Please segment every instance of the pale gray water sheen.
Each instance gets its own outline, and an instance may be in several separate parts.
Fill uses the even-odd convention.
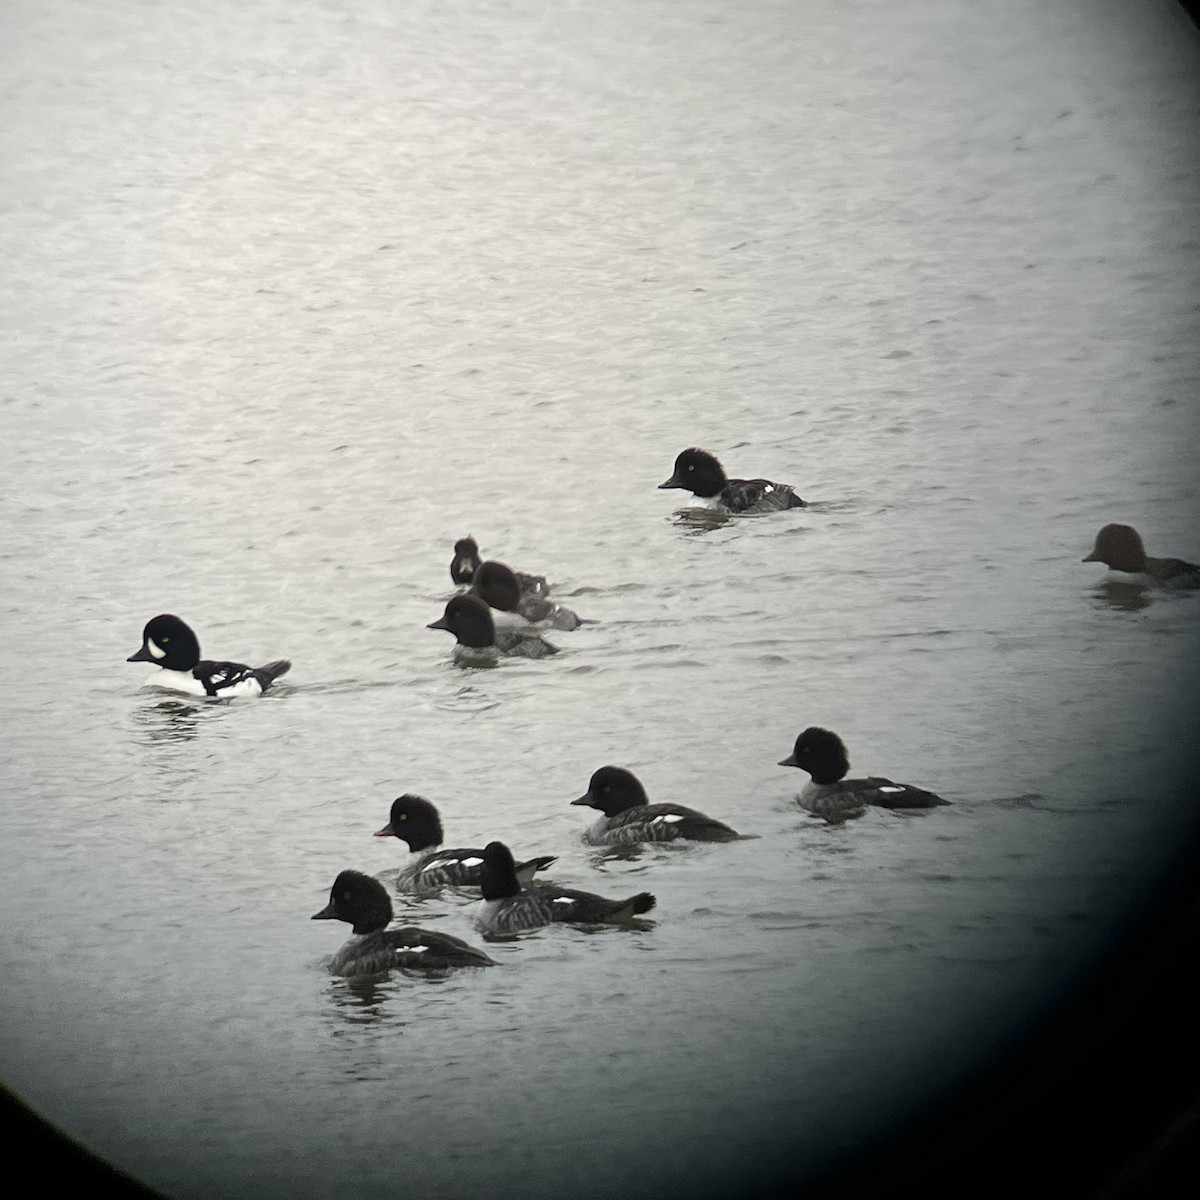
[[[533,1200],[729,1195],[811,1175],[980,1069],[1047,1007],[1068,999],[1193,817],[1185,781],[1200,596],[1121,592],[1081,559],[1106,521],[1135,524],[1154,553],[1200,558],[1197,479],[1197,39],[1169,4],[831,0],[389,1],[10,0],[0,10],[3,363],[4,764],[0,1075],[28,1102],[96,1150],[178,1200],[386,1195]],[[395,796],[411,789],[441,806],[450,841],[559,855],[553,879],[608,894],[656,892],[655,923],[644,931],[556,929],[493,948],[497,970],[352,988],[324,971],[347,927],[311,922],[338,870],[395,868],[400,844],[371,837]],[[454,539],[468,533],[515,567],[549,574],[558,598],[599,623],[555,636],[560,656],[471,673],[450,666],[451,638],[424,627],[442,612]],[[568,805],[608,761],[637,771],[653,799],[689,802],[758,839],[605,857],[579,841],[592,815]],[[841,731],[855,767],[937,789],[953,806],[906,818],[880,810],[831,827],[795,807],[802,776],[775,766],[810,723]],[[295,662],[274,694],[230,705],[173,702],[138,688],[150,668],[124,662],[156,612],[184,615],[211,657]],[[731,472],[792,482],[813,507],[703,530],[671,520],[682,494],[655,490],[691,444],[717,452]],[[477,941],[457,900],[423,903],[417,919]]]

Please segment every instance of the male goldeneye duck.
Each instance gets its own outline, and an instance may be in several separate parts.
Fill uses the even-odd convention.
[[[467,537],[456,541],[454,549],[455,553],[450,568],[451,577],[454,583],[461,586],[470,586],[475,577],[475,573],[481,564],[481,559],[477,542],[473,537]],[[549,592],[549,587],[545,576],[514,572],[521,593],[545,597]]]
[[[200,697],[221,698],[259,696],[276,680],[290,669],[290,660],[275,660],[255,668],[239,663],[201,660],[199,641],[192,629],[178,617],[170,614],[162,614],[150,620],[144,627],[142,647],[125,661],[154,663],[160,669],[144,685]]]
[[[818,815],[834,821],[854,815],[869,805],[895,809],[927,808],[951,803],[931,792],[907,784],[898,784],[884,777],[844,778],[850,766],[845,746],[838,734],[822,728],[809,727],[797,737],[792,754],[778,765],[801,768],[812,777],[798,798],[801,805]]]
[[[594,772],[589,781],[587,793],[569,803],[599,809],[603,815],[588,829],[585,839],[592,844],[621,844],[678,840],[727,841],[739,839],[741,835],[727,825],[690,808],[670,803],[650,804],[642,784],[629,770],[613,766],[605,766]]]
[[[448,602],[442,617],[429,624],[426,628],[447,630],[455,635],[454,662],[469,666],[494,664],[500,655],[534,658],[541,658],[558,652],[558,647],[546,642],[535,630],[507,629],[496,630],[489,606],[477,596],[468,593],[452,597]]]
[[[386,890],[378,880],[358,871],[344,870],[337,877],[331,890],[329,904],[312,916],[313,920],[335,919],[351,924],[354,936],[336,953],[329,966],[331,973],[342,976],[376,975],[394,968],[442,973],[453,968],[496,965],[487,954],[454,936],[408,926],[390,930],[386,928],[393,918],[392,904]]]
[[[1083,562],[1100,562],[1117,571],[1144,574],[1151,581],[1170,587],[1191,588],[1200,586],[1200,565],[1173,558],[1160,559],[1147,557],[1140,536],[1131,526],[1120,524],[1108,524],[1099,531],[1092,550]]]
[[[588,892],[539,884],[523,890],[517,876],[511,851],[502,842],[490,842],[484,851],[481,884],[483,898],[475,908],[475,926],[487,935],[511,935],[557,922],[580,924],[627,924],[637,915],[651,910],[657,901],[651,893],[643,892],[623,900],[612,900]]]
[[[438,810],[431,802],[417,795],[407,794],[396,799],[391,805],[388,824],[374,833],[375,837],[395,837],[406,843],[414,857],[396,879],[395,886],[400,893],[427,894],[445,887],[479,887],[483,850],[471,848],[441,849],[443,830]],[[536,873],[555,862],[557,856],[540,856],[516,866],[518,880],[527,885]]]
[[[569,631],[584,623],[595,623],[581,618],[572,610],[552,602],[542,596],[522,591],[516,574],[505,563],[489,560],[480,564],[474,575],[471,592],[481,598],[491,609],[494,622],[501,628],[519,628],[532,624],[541,627]]]
[[[657,486],[661,489],[684,489],[733,513],[742,514],[759,514],[779,510],[805,506],[806,502],[796,495],[792,486],[761,479],[728,479],[718,459],[710,453],[698,448],[688,448],[676,457],[672,477]]]

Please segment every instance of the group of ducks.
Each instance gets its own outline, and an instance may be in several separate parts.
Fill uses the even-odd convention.
[[[455,636],[454,659],[462,665],[483,665],[494,662],[502,655],[541,658],[557,653],[559,648],[541,636],[545,629],[571,630],[590,622],[549,599],[546,577],[515,572],[502,562],[480,560],[478,544],[470,537],[457,541],[451,568],[452,580],[467,590],[450,599],[442,616],[427,628],[447,630]],[[726,514],[753,515],[806,505],[791,486],[762,479],[728,479],[717,457],[699,448],[690,448],[677,455],[672,476],[658,486],[662,489],[686,489],[713,509]]]
[[[392,802],[388,823],[374,835],[396,837],[408,846],[411,858],[392,883],[400,894],[425,897],[447,888],[479,896],[473,923],[486,938],[510,937],[557,922],[591,925],[630,924],[657,904],[649,891],[616,900],[534,879],[557,859],[551,854],[517,863],[507,845],[495,840],[483,848],[442,849],[443,831],[437,808],[425,798],[408,793]],[[517,573],[502,562],[481,559],[477,542],[469,537],[456,542],[450,571],[460,590],[429,628],[449,630],[456,638],[455,661],[466,666],[493,666],[500,656],[543,657],[558,651],[540,635],[543,629],[571,630],[588,621],[551,600],[545,576]],[[343,976],[373,975],[397,968],[432,973],[495,964],[485,952],[451,935],[410,926],[389,929],[394,914],[389,891],[378,878],[347,869],[336,876],[327,905],[312,918],[349,922],[353,936],[331,960],[330,971]],[[639,779],[624,767],[603,766],[592,774],[586,793],[570,803],[600,811],[584,839],[600,846],[677,841],[728,842],[744,837],[726,823],[679,804],[651,804]],[[872,805],[898,810],[927,808],[950,803],[932,792],[881,777],[846,778],[850,763],[841,737],[825,728],[809,727],[797,736],[791,754],[778,765],[800,768],[811,777],[798,798],[801,806],[829,821],[842,821]],[[158,669],[147,685],[193,696],[219,699],[260,695],[291,668],[288,660],[275,660],[259,667],[201,659],[198,637],[180,617],[163,613],[145,624],[141,647],[127,661],[153,663]],[[723,514],[753,515],[806,505],[791,486],[760,479],[728,479],[715,456],[692,447],[676,457],[673,474],[658,487],[685,489]],[[1101,530],[1085,563],[1096,561],[1170,587],[1200,587],[1200,566],[1175,559],[1148,558],[1136,530],[1112,523]]]
[[[647,891],[619,900],[540,881],[536,876],[557,861],[557,855],[541,855],[517,862],[507,844],[496,840],[481,848],[446,848],[438,809],[426,798],[408,793],[392,802],[388,821],[374,836],[395,837],[409,846],[410,858],[391,883],[397,893],[424,898],[448,889],[478,898],[472,920],[488,939],[507,938],[554,923],[629,925],[656,906],[656,897]],[[394,915],[390,895],[380,879],[348,869],[335,879],[328,903],[313,919],[337,919],[351,924],[353,936],[331,960],[330,971],[343,976],[371,975],[395,968],[442,973],[458,967],[494,965],[487,953],[454,936],[410,926],[388,929]],[[640,780],[627,769],[610,765],[595,770],[583,795],[569,803],[600,811],[583,836],[591,846],[614,846],[678,841],[729,842],[745,837],[728,824],[689,807],[672,803],[651,803]],[[812,778],[800,796],[801,805],[831,821],[842,821],[871,805],[895,809],[926,808],[950,803],[932,792],[879,777],[847,779],[848,756],[839,735],[812,726],[797,737],[791,754],[779,763],[807,771]]]

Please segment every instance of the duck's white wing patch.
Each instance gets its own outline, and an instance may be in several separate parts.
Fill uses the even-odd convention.
[[[202,683],[210,689],[210,693],[222,697],[256,695],[260,695],[262,691],[261,684],[254,673],[254,669],[243,664],[231,663],[208,663],[202,662],[196,669]]]
[[[227,683],[215,682],[216,692],[215,698],[233,698],[256,697],[262,695],[262,688],[257,679],[250,678],[234,680]]]
[[[673,814],[661,814],[656,816],[652,819],[651,824],[670,824],[679,822],[685,819],[683,815],[671,813]]]

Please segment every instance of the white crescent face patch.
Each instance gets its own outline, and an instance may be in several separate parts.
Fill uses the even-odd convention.
[[[166,657],[166,651],[159,646],[153,639],[147,639],[147,649],[150,655],[156,660],[160,660]]]

